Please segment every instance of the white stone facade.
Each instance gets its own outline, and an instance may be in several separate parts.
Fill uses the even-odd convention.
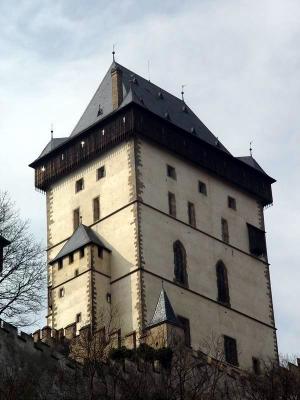
[[[89,245],[82,259],[76,251],[74,255],[74,262],[70,265],[67,258],[63,262],[63,268],[59,270],[57,263],[49,267],[49,284],[52,294],[52,308],[49,308],[48,324],[57,330],[75,322],[76,315],[81,312],[81,320],[77,328],[91,322],[93,315],[98,325],[102,309],[112,307],[117,310],[122,336],[134,331],[140,332],[151,319],[161,288],[162,281],[176,313],[190,320],[191,345],[196,349],[213,334],[217,336],[226,335],[236,339],[240,366],[244,368],[251,368],[253,358],[277,358],[277,350],[269,275],[269,268],[266,257],[258,258],[250,254],[247,223],[264,230],[262,205],[255,197],[166,150],[143,140],[134,138],[115,147],[53,184],[47,192],[48,236],[48,260],[53,259],[73,232],[73,210],[79,207],[83,223],[97,232],[111,253],[105,251],[103,259],[99,260]],[[179,239],[186,249],[187,261],[188,288],[174,283],[174,264],[173,243]],[[217,302],[216,262],[223,261],[227,268],[230,299],[230,308]],[[188,226],[187,202],[194,203],[197,227]],[[97,223],[93,221],[92,202],[96,196],[100,196],[100,219]],[[170,216],[168,208],[168,192],[174,193],[176,200],[176,218]],[[229,231],[229,244],[222,241],[221,218],[227,219]],[[104,164],[106,173],[104,178],[96,180],[96,170]],[[84,189],[75,194],[75,181],[84,178]],[[176,169],[176,180],[167,176],[167,164]],[[207,195],[199,193],[198,181],[206,183]],[[228,195],[236,200],[236,210],[228,208]],[[59,290],[63,286],[65,290],[64,297],[59,298]],[[74,276],[76,268],[80,271],[78,277]],[[111,297],[111,303],[108,302],[108,293]]]

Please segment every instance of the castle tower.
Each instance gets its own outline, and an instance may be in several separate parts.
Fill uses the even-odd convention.
[[[265,236],[264,207],[272,203],[271,185],[275,180],[267,175],[252,156],[234,157],[189,108],[185,102],[118,64],[113,62],[96,92],[70,136],[52,139],[31,167],[35,169],[35,187],[46,193],[48,241],[48,324],[58,330],[76,322],[76,330],[89,323],[96,329],[101,329],[103,310],[117,309],[122,337],[135,331],[140,335],[152,320],[161,290],[162,279],[177,318],[184,330],[189,345],[196,348],[213,334],[224,339],[225,360],[246,369],[259,359],[277,357],[277,346]]]

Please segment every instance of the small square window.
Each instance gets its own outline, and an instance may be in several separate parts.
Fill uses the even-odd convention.
[[[74,261],[74,255],[72,252],[69,256],[69,264],[72,264]]]
[[[84,181],[82,177],[81,179],[77,180],[75,184],[75,193],[76,193],[84,189]]]
[[[81,313],[78,313],[76,316],[76,323],[80,323],[82,318],[81,315]]]
[[[199,181],[198,184],[198,188],[199,192],[203,194],[203,195],[207,195],[207,188],[205,183],[201,181]]]
[[[58,262],[58,270],[62,269],[63,267],[63,261],[61,258]]]
[[[228,207],[234,210],[236,210],[236,199],[232,197],[228,196]]]
[[[79,274],[79,269],[76,269],[74,274],[76,278]]]
[[[167,165],[167,176],[175,180],[176,180],[176,172],[175,168],[169,165]]]
[[[105,166],[101,166],[101,167],[97,169],[97,180],[99,180],[105,177],[106,175]]]
[[[99,258],[103,258],[103,248],[99,246],[98,247],[98,256]]]
[[[65,293],[65,292],[64,288],[60,288],[59,291],[59,296],[60,298],[64,297]]]
[[[81,258],[85,257],[84,256],[84,252],[85,254],[84,248],[81,248],[79,252],[80,259]]]

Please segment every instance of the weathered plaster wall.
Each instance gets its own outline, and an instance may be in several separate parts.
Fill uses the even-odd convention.
[[[69,237],[73,232],[73,211],[79,206],[83,224],[88,225],[93,224],[93,213],[92,200],[98,196],[100,197],[100,218],[102,219],[114,212],[125,206],[131,201],[134,181],[131,178],[133,164],[133,142],[129,141],[112,149],[106,153],[101,155],[95,160],[80,168],[53,184],[47,194],[48,202],[49,240],[48,247],[55,245]],[[75,194],[75,182],[84,177],[84,189]],[[97,169],[103,165],[105,166],[106,176],[98,180],[96,178]]]
[[[178,219],[188,224],[187,202],[191,201],[195,205],[197,228],[221,240],[221,217],[227,219],[229,227],[230,244],[249,253],[248,235],[246,222],[263,229],[262,223],[261,208],[256,199],[250,195],[234,186],[216,177],[186,161],[143,140],[140,144],[141,167],[140,171],[142,186],[141,198],[146,203],[168,214],[168,192],[174,193],[176,197],[177,220]],[[175,180],[167,176],[166,165],[172,165],[176,170],[177,179]],[[237,210],[230,209],[227,204],[228,196],[236,198]],[[207,197],[198,191],[198,181],[204,182],[207,187]]]
[[[227,335],[237,339],[241,367],[250,367],[253,356],[276,357],[276,336],[274,329],[268,325],[274,325],[268,277],[268,266],[263,259],[257,259],[249,254],[247,222],[262,228],[263,221],[262,212],[256,199],[176,157],[142,140],[139,144],[140,164],[139,162],[140,196],[143,203],[140,206],[140,229],[142,240],[144,298],[144,306],[147,322],[152,317],[161,286],[161,279],[168,280],[168,293],[176,313],[190,319],[192,345],[196,347],[206,338],[210,337],[213,332],[217,335]],[[179,239],[186,249],[189,290],[174,284],[174,264],[173,243]],[[229,284],[231,309],[217,303],[216,263],[221,259],[227,267]],[[197,223],[197,230],[188,225],[187,204],[188,200],[195,204]],[[221,241],[221,217],[228,219],[230,236],[230,246]],[[168,215],[168,191],[173,192],[176,197],[177,218],[173,218]],[[167,163],[176,169],[177,180],[167,177],[166,167]],[[207,197],[198,192],[198,180],[205,182],[207,186]],[[237,203],[237,211],[228,208],[227,195],[234,197]]]
[[[82,311],[82,323],[93,319],[100,324],[102,311],[107,307],[107,293],[111,293],[111,307],[115,309],[125,334],[137,328],[138,315],[139,309],[137,291],[138,280],[135,275],[119,280],[117,280],[138,267],[138,255],[137,206],[133,202],[136,198],[135,182],[135,170],[134,141],[132,140],[118,146],[106,153],[99,156],[97,160],[90,163],[56,183],[47,194],[48,225],[49,247],[48,256],[49,260],[53,259],[73,232],[73,210],[79,207],[83,224],[90,226],[99,234],[104,244],[112,251],[109,255],[105,253],[104,257],[109,257],[109,264],[103,261],[98,261],[93,251],[94,267],[101,273],[108,276],[102,276],[96,272],[88,272],[64,285],[66,290],[65,297],[61,299],[57,297],[59,287],[53,292],[53,312],[48,319],[48,323],[59,329],[73,322],[77,313]],[[87,252],[83,259],[79,259],[79,252],[74,253],[74,263],[69,265],[68,257],[64,260],[63,269],[58,271],[57,264],[49,268],[49,283],[54,287],[73,277],[77,268],[80,274],[92,267],[92,257]],[[96,196],[100,196],[100,220],[94,224],[92,201]],[[96,171],[100,166],[105,166],[106,176],[100,180],[96,180]],[[84,189],[75,194],[75,183],[79,178],[84,178]]]

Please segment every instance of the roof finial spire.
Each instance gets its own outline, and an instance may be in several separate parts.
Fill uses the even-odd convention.
[[[51,123],[51,142],[53,139],[53,123]]]
[[[50,139],[50,145],[52,151],[53,134],[53,123],[51,123]]]
[[[182,91],[181,89],[181,92],[182,100],[184,103],[184,87],[187,85],[184,84],[182,85],[181,86]]]
[[[250,153],[251,158],[252,156],[253,149],[252,146],[252,141],[250,141],[250,147],[249,149]]]
[[[113,57],[113,62],[115,62],[115,44],[113,44],[113,49],[112,53]]]
[[[148,81],[151,82],[150,77],[150,60],[148,60]]]
[[[82,224],[82,215],[80,215],[80,224]]]

